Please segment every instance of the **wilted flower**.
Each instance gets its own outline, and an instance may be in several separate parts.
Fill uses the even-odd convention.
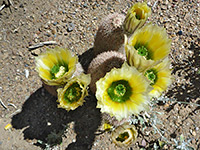
[[[66,84],[64,88],[60,88],[57,90],[58,94],[58,100],[57,100],[59,103],[58,107],[61,108],[63,108],[69,111],[69,110],[73,110],[77,108],[77,107],[82,105],[84,101],[85,96],[87,96],[88,95],[87,88],[90,83],[91,79],[90,75],[80,74],[82,75],[73,78]]]
[[[170,62],[168,58],[167,58],[162,62],[151,68],[145,71],[145,74],[144,74],[149,81],[151,82],[150,84],[154,89],[149,93],[151,97],[159,97],[163,91],[165,91],[170,84],[171,84],[172,80],[170,66]]]
[[[126,118],[133,114],[137,114],[141,111],[146,109],[148,104],[149,99],[148,94],[150,92],[151,88],[148,83],[145,79],[141,72],[140,74],[135,67],[131,67],[124,63],[120,69],[116,69],[116,68],[113,69],[109,72],[102,78],[96,82],[96,87],[97,89],[96,93],[96,97],[98,101],[97,104],[97,108],[101,108],[101,113],[105,112],[111,115],[112,116],[114,116],[119,120]]]
[[[134,143],[136,141],[138,133],[137,134],[137,130],[136,130],[134,125],[130,125],[127,123],[125,124],[120,126],[115,129],[112,133],[112,139],[114,143],[120,146],[127,146]]]
[[[74,72],[76,68],[76,64],[78,60],[76,56],[72,56],[72,55],[68,49],[64,49],[59,47],[55,47],[55,49],[46,49],[48,50],[37,57],[36,58],[36,69],[39,74],[39,75],[47,85],[58,85],[63,84],[67,81],[66,80],[70,78]]]
[[[162,28],[156,25],[152,25],[150,24],[136,31],[128,40],[126,36],[125,37],[125,48],[128,64],[132,65],[130,66],[135,66],[139,71],[143,71],[149,67],[158,63],[162,60],[167,57],[167,56],[170,52],[170,47],[171,41],[172,40],[168,39],[166,31]]]
[[[146,21],[151,14],[151,10],[147,5],[145,2],[141,3],[139,2],[135,4],[128,10],[124,23],[124,27],[125,31],[130,32],[128,33],[132,33],[137,29],[138,29],[143,26]]]

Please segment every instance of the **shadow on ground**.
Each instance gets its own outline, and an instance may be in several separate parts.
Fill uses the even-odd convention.
[[[169,97],[174,98],[179,101],[186,102],[195,102],[191,100],[195,100],[199,97],[200,89],[200,66],[200,46],[193,43],[190,46],[189,50],[193,51],[194,55],[190,56],[188,60],[185,60],[181,63],[173,64],[173,70],[172,74],[179,76],[179,77],[183,75],[184,73],[185,81],[186,82],[179,82],[182,84],[176,83],[174,84],[176,84],[171,90],[170,89],[166,95]],[[195,69],[197,68],[198,70]]]
[[[26,100],[22,107],[22,111],[14,116],[13,116],[12,120],[12,124],[14,128],[18,129],[22,129],[26,127],[24,131],[23,131],[25,139],[34,139],[42,141],[47,144],[52,145],[60,144],[62,141],[62,136],[63,136],[68,124],[73,121],[75,124],[74,128],[77,135],[76,138],[76,142],[70,144],[66,149],[69,150],[83,150],[90,149],[93,143],[95,137],[95,133],[101,122],[101,118],[99,109],[96,109],[96,101],[95,97],[91,94],[85,98],[86,101],[83,106],[77,108],[76,110],[67,112],[66,110],[62,109],[58,109],[57,106],[56,98],[52,96],[42,87],[41,87]],[[84,57],[79,56],[81,61],[87,63],[83,65],[86,69],[89,64],[89,57],[85,57],[86,54],[83,54]],[[37,143],[35,144],[45,148],[45,144]]]

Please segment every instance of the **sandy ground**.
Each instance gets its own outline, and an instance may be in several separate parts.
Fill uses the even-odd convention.
[[[35,150],[49,147],[44,143],[56,144],[49,149],[64,149],[83,150],[87,149],[100,150],[141,149],[153,149],[153,145],[161,139],[161,135],[155,132],[153,127],[149,126],[144,132],[139,134],[138,139],[134,145],[128,148],[121,148],[116,146],[110,139],[110,133],[108,132],[98,135],[97,131],[101,128],[102,118],[100,111],[96,107],[96,100],[94,96],[90,94],[86,99],[86,103],[81,107],[74,111],[66,112],[65,110],[57,108],[56,98],[47,93],[43,87],[35,69],[34,57],[44,51],[49,46],[45,46],[29,52],[28,47],[37,43],[47,41],[57,41],[59,46],[68,48],[75,53],[79,54],[81,63],[87,65],[87,61],[85,57],[92,49],[95,35],[102,18],[109,14],[114,12],[125,13],[134,1],[126,0],[105,0],[101,1],[95,0],[71,0],[67,1],[59,0],[48,0],[44,1],[36,0],[25,0],[21,1],[17,0],[12,0],[12,4],[10,7],[7,1],[0,0],[0,6],[6,3],[6,7],[0,11],[0,100],[5,104],[6,108],[0,105],[0,149],[3,150]],[[153,0],[148,2],[148,6],[152,7],[152,15],[149,19],[154,23],[164,27],[172,40],[172,46],[170,58],[172,62],[174,81],[167,91],[163,100],[172,99],[166,103],[161,102],[156,105],[155,111],[162,113],[157,115],[158,120],[163,122],[157,125],[163,136],[169,141],[173,143],[175,138],[177,141],[182,133],[189,145],[195,149],[200,149],[200,107],[194,104],[200,104],[200,71],[200,1],[198,0]],[[13,128],[6,130],[3,128],[11,122]],[[174,149],[169,146],[165,149]]]

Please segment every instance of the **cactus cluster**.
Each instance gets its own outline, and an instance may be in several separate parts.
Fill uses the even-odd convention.
[[[161,27],[154,25],[145,23],[151,13],[151,10],[144,1],[144,3],[136,3],[129,9],[126,15],[115,13],[107,16],[101,22],[96,35],[93,49],[94,57],[90,63],[88,69],[86,70],[87,74],[83,74],[84,70],[78,61],[77,57],[72,55],[69,50],[57,47],[54,49],[49,50],[36,58],[36,69],[44,83],[44,87],[52,94],[58,97],[58,106],[67,110],[74,110],[83,104],[84,98],[88,93],[88,86],[97,99],[97,108],[99,108],[103,115],[110,124],[115,127],[112,133],[112,138],[113,142],[120,146],[125,146],[129,145],[135,141],[138,134],[136,128],[128,123],[129,117],[139,115],[142,111],[146,111],[150,108],[149,103],[153,97],[158,97],[165,91],[172,81],[170,66],[170,60],[167,58],[170,52],[170,48],[171,40],[168,39],[166,31]]]

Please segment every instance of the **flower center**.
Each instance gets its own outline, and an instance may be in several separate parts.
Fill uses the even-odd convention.
[[[151,53],[150,52],[148,48],[147,50],[147,46],[142,45],[139,43],[138,43],[133,47],[139,52],[137,53],[141,56],[144,56],[147,60],[152,59]]]
[[[150,69],[146,71],[144,75],[146,76],[149,81],[150,79],[151,84],[150,82],[150,85],[154,85],[156,83],[157,79],[157,71],[154,69]]]
[[[125,133],[121,133],[116,139],[118,141],[123,142],[127,139],[129,138],[129,133],[127,132],[123,132]]]
[[[124,95],[126,92],[126,88],[123,84],[119,84],[115,87],[114,92],[114,94],[118,96],[124,96]]]
[[[112,82],[112,83],[108,89],[107,88],[107,92],[112,101],[122,103],[129,99],[132,93],[132,90],[130,86],[128,81],[124,80],[117,80],[119,81]]]
[[[68,66],[66,65],[62,65],[56,64],[58,65],[55,65],[51,68],[50,72],[52,76],[52,79],[56,79],[62,77],[68,70]]]
[[[140,47],[136,50],[138,50],[138,54],[142,56],[148,56],[148,50],[143,46]]]
[[[136,19],[141,20],[139,19],[144,19],[143,12],[144,11],[138,8],[133,11],[137,14],[135,14]]]
[[[72,84],[66,91],[64,95],[64,100],[68,102],[66,103],[70,103],[70,104],[79,100],[80,99],[82,94],[80,85],[76,82]]]

